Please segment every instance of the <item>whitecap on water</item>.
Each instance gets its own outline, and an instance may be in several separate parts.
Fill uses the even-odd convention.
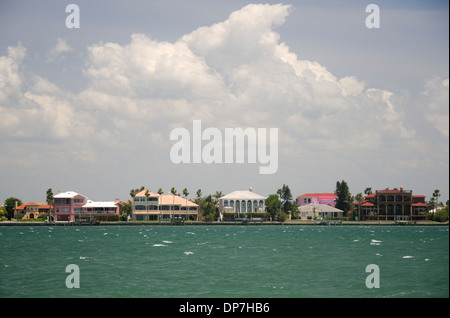
[[[403,259],[409,259],[414,257],[415,256],[411,256],[407,255],[408,256],[403,256]]]
[[[174,243],[172,241],[164,241],[162,242],[167,244]]]
[[[380,244],[382,241],[372,239],[370,244],[373,245],[380,245]]]
[[[153,244],[153,247],[163,247],[168,245],[162,244]]]
[[[187,251],[183,253],[186,255],[191,255],[195,253],[188,251]]]
[[[429,261],[431,260],[427,258],[426,257],[424,261]]]

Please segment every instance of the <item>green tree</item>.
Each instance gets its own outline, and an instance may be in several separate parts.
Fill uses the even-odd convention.
[[[292,195],[290,189],[287,185],[283,184],[282,188],[280,189],[278,189],[277,193],[280,197],[281,203],[281,210],[286,213],[289,213],[290,209],[291,211],[291,207]]]
[[[363,201],[364,197],[362,194],[363,193],[358,193],[354,198],[356,202],[357,205],[358,203],[358,220],[360,220],[361,206],[361,202]]]
[[[174,198],[177,193],[177,191],[173,186],[170,191],[173,197],[172,213],[172,217],[173,219],[174,209]]]
[[[54,196],[51,188],[49,188],[46,193],[46,200],[49,206],[50,206],[49,213],[49,220],[51,223],[52,219],[52,214],[54,203]]]
[[[219,198],[223,196],[223,195],[222,191],[215,191],[217,192],[213,195],[215,203],[217,204],[219,200]]]
[[[291,203],[291,205],[290,212],[293,219],[298,219],[299,217],[300,211],[299,213],[298,207],[299,207],[296,200],[294,199]]]
[[[434,217],[434,221],[441,222],[445,222],[449,220],[449,207],[447,204],[447,206],[440,208],[435,212]]]
[[[338,197],[336,200],[336,208],[343,210],[345,214],[346,213],[353,211],[353,200],[349,190],[349,188],[346,182],[347,181],[342,180],[341,182],[337,181],[335,193]]]
[[[132,214],[132,206],[131,202],[122,202],[122,205],[120,206],[121,216],[122,220],[126,221],[128,218],[128,216]]]
[[[6,218],[6,212],[4,208],[5,207],[0,206],[0,218]]]
[[[365,194],[368,195],[372,194],[373,192],[372,193],[372,188],[370,187],[366,187],[366,189],[364,191]]]
[[[22,202],[21,200],[14,197],[9,197],[11,198],[7,198],[4,202],[4,207],[6,214],[7,218],[10,219],[14,217],[14,209],[16,205],[16,201],[18,206],[22,204]]]
[[[183,191],[182,190],[184,197],[185,195],[186,205],[186,217],[187,215],[187,197],[189,194],[188,190],[186,189],[188,188],[184,188]]]
[[[202,200],[202,193],[201,189],[198,189],[196,192],[196,196],[197,196],[195,200],[195,203],[199,205],[201,204]]]
[[[201,199],[200,206],[201,212],[204,219],[204,220],[209,222],[214,221],[216,214],[217,211],[216,206],[213,199],[211,195],[209,195]]]
[[[275,220],[280,210],[281,202],[278,195],[276,194],[270,194],[266,200],[265,208],[266,206],[266,212],[268,212],[271,218],[271,220]]]
[[[145,188],[144,186],[140,186],[142,187],[138,189],[134,189],[130,190],[130,195],[133,199],[134,198],[136,194],[144,190]]]
[[[165,192],[161,189],[163,188],[159,188],[158,190],[158,194],[161,195]]]

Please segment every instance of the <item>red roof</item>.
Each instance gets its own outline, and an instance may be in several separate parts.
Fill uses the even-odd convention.
[[[427,207],[428,205],[424,203],[420,202],[418,203],[413,203],[412,206],[422,206]]]
[[[47,205],[43,203],[38,203],[30,202],[28,203],[23,203],[19,206],[16,208],[13,209],[16,210],[24,210],[29,206],[37,206],[39,210],[40,209],[49,209],[50,207],[50,205]]]

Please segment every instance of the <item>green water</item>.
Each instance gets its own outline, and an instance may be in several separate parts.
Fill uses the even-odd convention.
[[[56,227],[39,226],[21,227],[6,226],[0,228],[0,297],[126,297],[175,298],[244,297],[249,298],[334,297],[449,297],[449,227],[355,226],[85,226]],[[79,266],[80,288],[66,288],[66,278],[72,273],[66,273],[66,267],[69,263]],[[379,288],[366,288],[366,277],[372,273],[364,271],[369,264],[376,264],[379,269]]]

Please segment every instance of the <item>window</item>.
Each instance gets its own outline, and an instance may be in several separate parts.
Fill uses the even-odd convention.
[[[75,208],[74,209],[74,213],[81,213],[82,212],[82,208],[81,207],[77,207]]]
[[[228,200],[224,200],[223,202],[223,206],[226,207],[228,207]]]
[[[136,205],[135,208],[135,210],[140,211],[146,210],[146,207],[143,205]]]
[[[62,213],[68,213],[69,212],[69,208],[62,208]]]
[[[82,203],[85,201],[81,198],[78,198],[73,200],[75,201],[73,202],[78,203]]]

